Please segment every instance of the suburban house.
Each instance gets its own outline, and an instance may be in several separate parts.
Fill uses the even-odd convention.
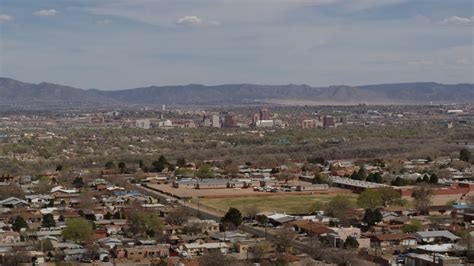
[[[382,248],[397,247],[406,248],[413,247],[417,245],[417,237],[411,234],[377,234],[379,235],[374,235],[370,237],[371,241],[371,247],[378,248]]]
[[[0,244],[8,244],[20,242],[21,240],[20,234],[17,232],[12,231],[9,231],[5,232],[1,232],[0,235]]]
[[[0,201],[0,206],[8,208],[18,208],[25,207],[29,206],[29,203],[27,201],[14,197],[10,197]]]
[[[293,221],[289,223],[289,224],[293,226],[296,232],[301,233],[305,233],[310,236],[318,237],[327,236],[328,233],[332,233],[335,232],[328,227],[320,223],[314,222],[310,220],[296,220],[298,221]]]
[[[225,243],[221,242],[214,242],[212,243],[194,243],[184,244],[184,251],[186,251],[188,255],[192,257],[196,256],[200,256],[208,252],[213,250],[217,250],[221,252],[222,254],[226,254],[229,250],[229,246]]]
[[[450,231],[446,230],[441,230],[439,231],[420,231],[415,233],[415,235],[418,239],[420,242],[429,243],[433,242],[450,243],[455,242],[461,238],[451,233]]]
[[[165,258],[169,257],[170,253],[169,252],[170,246],[165,244],[159,245],[147,245],[130,247],[122,248],[117,251],[117,258],[127,258],[130,260],[140,260],[146,258]]]

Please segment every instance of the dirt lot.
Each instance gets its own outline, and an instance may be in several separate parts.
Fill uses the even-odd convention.
[[[235,197],[256,196],[279,196],[288,195],[286,196],[295,195],[309,195],[332,194],[350,194],[352,191],[344,189],[331,187],[325,191],[303,192],[263,192],[253,191],[253,188],[239,189],[240,188],[232,189],[234,188],[216,189],[197,189],[181,187],[182,188],[175,188],[168,184],[149,184],[148,187],[159,190],[163,192],[171,194],[180,197],[220,198],[231,198]],[[305,185],[310,183],[300,182],[301,185]]]
[[[303,195],[276,195],[273,193],[268,193],[274,196],[262,197],[251,196],[249,197],[239,197],[223,199],[213,198],[206,198],[199,200],[202,205],[208,206],[223,212],[227,211],[231,207],[237,208],[244,212],[247,206],[255,206],[259,212],[284,212],[290,214],[305,214],[316,210],[318,206],[322,206],[337,195],[335,194],[325,194]],[[355,204],[357,198],[357,194],[347,194],[346,197],[350,199]]]

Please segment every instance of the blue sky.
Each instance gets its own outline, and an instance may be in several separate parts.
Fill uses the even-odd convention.
[[[197,83],[206,84],[241,83],[276,84],[304,84],[319,86],[340,84],[353,85],[396,82],[433,81],[445,83],[474,82],[474,1],[470,0],[61,0],[3,0],[0,4],[0,76],[13,78],[29,82],[52,82],[84,88],[120,89],[144,86]]]

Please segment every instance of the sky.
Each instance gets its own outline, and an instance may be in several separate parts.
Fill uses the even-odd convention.
[[[427,81],[446,83],[474,83],[474,1],[470,0],[60,0],[0,0],[0,76],[36,83],[44,81],[88,89],[123,89],[154,85],[254,83],[259,84],[307,84],[312,86],[349,85]]]

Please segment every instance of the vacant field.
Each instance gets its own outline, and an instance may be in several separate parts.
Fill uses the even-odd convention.
[[[253,188],[239,189],[230,188],[212,189],[197,189],[186,187],[175,188],[168,184],[150,184],[149,187],[166,193],[180,197],[208,197],[215,198],[222,197],[220,198],[235,197],[268,197],[270,193],[275,196],[285,195],[286,196],[311,194],[307,191],[301,192],[284,192],[280,191],[275,193],[262,192],[254,191]],[[312,192],[315,194],[337,194],[350,193],[351,191],[344,189],[340,188],[330,187],[327,191]],[[304,186],[310,184],[302,181],[290,181],[288,184],[293,186],[300,185]]]
[[[321,206],[337,195],[331,195],[323,194],[321,195],[300,195],[290,196],[292,195],[280,196],[254,197],[228,198],[218,199],[201,199],[200,203],[223,211],[227,211],[229,207],[234,207],[244,211],[246,206],[255,205],[260,212],[285,212],[289,214],[304,214],[314,210],[317,205]],[[344,194],[344,196],[350,198],[355,203],[357,196],[356,194]]]

